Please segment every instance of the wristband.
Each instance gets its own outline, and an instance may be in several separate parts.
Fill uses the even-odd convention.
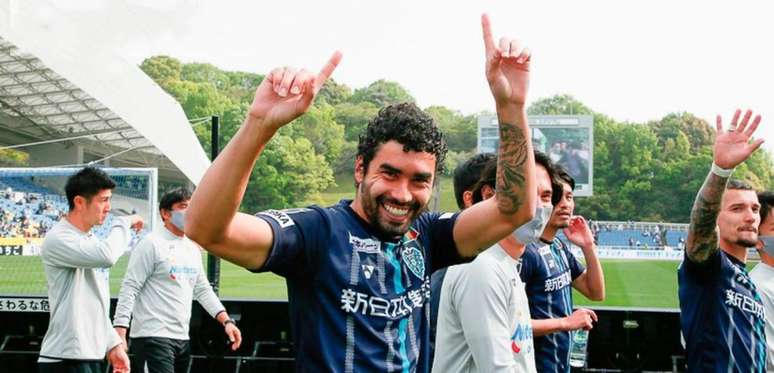
[[[223,324],[224,327],[230,323],[230,324],[234,324],[235,326],[235,322],[231,319],[228,319],[224,321]]]
[[[734,171],[734,168],[729,169],[725,169],[720,167],[713,162],[711,169],[711,172],[716,175],[723,178],[729,178]]]

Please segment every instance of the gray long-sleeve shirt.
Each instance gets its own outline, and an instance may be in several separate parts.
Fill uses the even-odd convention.
[[[113,325],[128,327],[132,316],[130,338],[147,337],[159,337],[183,340],[188,340],[192,301],[194,297],[213,318],[225,309],[212,289],[203,271],[201,251],[197,245],[185,237],[178,237],[163,227],[159,232],[155,232],[145,237],[132,252],[120,292]]]
[[[110,298],[109,291],[109,269],[127,249],[130,238],[130,219],[126,217],[115,218],[107,239],[100,240],[90,233],[86,233],[74,226],[64,217],[48,232],[42,246],[41,255],[47,282],[50,307],[50,320],[48,329],[42,343],[40,354],[40,361],[50,361],[58,359],[103,360],[110,349],[121,343],[121,339],[111,326],[109,315]]]

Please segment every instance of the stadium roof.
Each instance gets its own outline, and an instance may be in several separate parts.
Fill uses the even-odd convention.
[[[62,142],[81,144],[94,160],[110,159],[111,164],[123,166],[158,167],[161,178],[188,179],[196,185],[208,166],[209,161],[197,139],[180,105],[136,66],[115,55],[80,49],[57,37],[56,29],[37,21],[33,17],[25,18],[23,12],[13,13],[15,19],[10,19],[10,11],[0,4],[0,126],[0,146],[25,146]],[[45,164],[49,166],[68,165],[64,164]]]

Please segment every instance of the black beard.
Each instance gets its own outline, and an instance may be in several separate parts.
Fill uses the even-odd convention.
[[[373,199],[368,193],[369,188],[362,182],[360,190],[360,197],[364,212],[369,223],[381,236],[392,238],[398,238],[404,235],[409,229],[420,213],[426,210],[427,205],[423,206],[417,201],[413,201],[407,204],[398,202],[382,195]],[[410,217],[406,223],[399,225],[394,225],[384,222],[379,219],[379,206],[387,202],[398,206],[409,207],[409,213]]]

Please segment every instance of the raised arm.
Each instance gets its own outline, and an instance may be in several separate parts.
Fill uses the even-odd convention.
[[[594,301],[603,301],[605,298],[605,286],[603,270],[595,250],[593,235],[585,219],[581,216],[574,216],[570,221],[570,226],[564,229],[564,233],[570,242],[580,247],[583,253],[586,264],[586,270],[576,278],[573,281],[572,285],[587,298]],[[574,256],[570,260],[575,261]],[[572,266],[570,268],[578,268]]]
[[[717,132],[713,150],[713,166],[698,194],[692,208],[688,235],[685,245],[686,254],[691,261],[699,263],[705,261],[717,250],[718,242],[716,227],[716,222],[720,207],[721,199],[731,172],[735,167],[747,159],[763,143],[763,139],[750,141],[761,120],[760,115],[756,115],[749,127],[752,112],[748,109],[738,126],[741,110],[736,110],[728,130],[723,130],[721,117],[718,115],[716,119],[716,126]]]
[[[472,256],[508,235],[516,228],[532,219],[536,205],[536,191],[534,169],[534,159],[527,120],[525,102],[529,84],[530,51],[515,40],[504,38],[500,39],[499,46],[494,44],[488,15],[482,15],[483,36],[486,55],[486,77],[495,102],[499,124],[500,142],[498,152],[498,162],[495,197],[472,206],[461,213],[454,228],[454,237],[460,254],[464,256]]]
[[[304,113],[310,106],[319,90],[335,69],[341,59],[341,53],[336,51],[317,76],[306,71],[289,68],[277,68],[267,75],[257,89],[247,117],[238,132],[205,173],[192,198],[186,217],[186,232],[187,236],[215,255],[250,269],[260,268],[267,258],[273,239],[273,234],[267,222],[250,215],[236,212],[243,198],[253,167],[262,150],[278,129]]]

